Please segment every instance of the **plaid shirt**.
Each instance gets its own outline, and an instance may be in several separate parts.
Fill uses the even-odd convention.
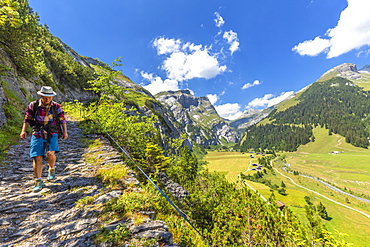
[[[35,116],[33,108],[36,101],[31,102],[29,105],[25,115],[24,122],[30,124],[34,121],[41,125],[51,124],[52,125],[57,125],[57,121],[53,119],[53,114],[52,107],[50,106],[55,105],[56,107],[56,111],[61,124],[66,123],[64,112],[61,107],[61,105],[53,101],[49,105],[45,106],[41,104],[43,103],[39,99],[38,113],[37,111],[36,119],[34,118]],[[32,134],[39,138],[44,136],[40,132],[42,131],[37,131]],[[56,133],[51,133],[54,134]]]

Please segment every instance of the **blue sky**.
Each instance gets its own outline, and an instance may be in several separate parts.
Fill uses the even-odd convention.
[[[134,82],[143,86],[154,94],[161,91],[189,89],[198,97],[207,95],[220,115],[228,119],[235,119],[249,108],[262,109],[277,103],[286,97],[316,81],[324,72],[343,63],[355,63],[359,69],[370,63],[370,0],[263,0],[259,1],[249,0],[194,0],[180,1],[162,0],[158,1],[148,0],[125,1],[119,0],[64,0],[60,1],[40,0],[29,0],[30,5],[39,15],[42,24],[46,24],[54,36],[61,38],[64,42],[81,55],[96,58],[108,64],[120,56],[123,64],[119,69]]]

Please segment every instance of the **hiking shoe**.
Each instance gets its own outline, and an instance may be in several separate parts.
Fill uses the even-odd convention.
[[[56,175],[55,172],[55,168],[53,169],[49,169],[48,174],[47,180],[48,178],[48,180],[52,180],[55,179]]]
[[[37,192],[41,190],[44,184],[44,183],[41,179],[37,179],[35,183],[35,187],[31,190],[33,190],[33,192]]]

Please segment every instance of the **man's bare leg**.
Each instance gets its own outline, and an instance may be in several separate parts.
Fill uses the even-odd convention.
[[[41,178],[42,174],[42,167],[43,169],[42,160],[42,156],[37,156],[33,158],[33,164],[34,174],[35,178]]]
[[[47,160],[49,167],[48,175],[47,179],[50,181],[54,179],[55,179],[55,164],[56,160],[55,151],[48,151],[46,152]]]
[[[55,151],[47,151],[46,153],[48,165],[49,165],[49,169],[53,169],[55,165],[56,160]]]

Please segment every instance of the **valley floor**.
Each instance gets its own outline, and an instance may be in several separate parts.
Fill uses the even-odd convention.
[[[296,176],[282,169],[283,166],[275,164],[275,174],[266,175],[266,179],[268,179],[275,184],[286,183],[287,195],[282,195],[275,191],[276,200],[284,202],[297,216],[302,222],[306,222],[304,205],[306,204],[304,197],[308,196],[314,205],[321,203],[325,206],[330,218],[329,220],[323,220],[328,230],[335,234],[338,232],[349,235],[344,239],[350,243],[354,243],[354,246],[366,246],[370,241],[370,202],[359,200],[340,193],[329,188],[323,184],[311,178],[300,176]],[[251,163],[258,163],[258,156],[251,157],[249,153],[244,154],[236,152],[209,152],[205,159],[209,162],[208,166],[209,170],[219,172],[225,175],[229,182],[238,183],[238,174],[253,174],[257,172],[251,169]],[[317,154],[312,154],[301,148],[300,152],[292,153],[286,153],[287,157],[287,163],[291,164],[289,168],[301,172],[301,166],[296,166],[291,160],[305,164],[304,159],[308,160]],[[256,190],[263,198],[269,198],[271,194],[271,189],[263,184],[249,181],[245,181],[248,185]],[[328,180],[325,172],[321,173],[308,168],[306,168],[303,173],[316,178],[323,178],[323,180],[331,184],[332,180]],[[366,174],[370,173],[370,167],[365,166],[368,149],[362,152],[354,154],[364,159],[363,163],[358,163],[358,167],[365,168],[362,172]],[[322,152],[321,156],[331,159],[335,156]],[[354,191],[355,187],[348,186],[345,191]],[[368,188],[360,190],[367,195],[370,191]],[[340,163],[335,163],[336,169],[340,171]],[[348,148],[347,155],[350,151]],[[343,187],[338,186],[343,190]]]

